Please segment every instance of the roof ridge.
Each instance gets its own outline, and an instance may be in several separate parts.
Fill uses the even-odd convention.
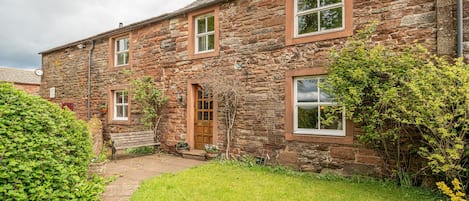
[[[83,43],[112,35],[116,35],[122,33],[128,32],[140,27],[153,23],[156,23],[164,20],[173,18],[173,17],[185,14],[189,12],[211,6],[223,2],[227,2],[231,0],[196,0],[186,6],[176,10],[172,12],[166,13],[150,18],[133,23],[120,28],[113,29],[79,40],[72,42],[43,51],[39,52],[39,54],[49,53],[58,50],[74,46]]]
[[[30,68],[27,69],[14,67],[6,66],[0,66],[0,68],[7,69],[17,70],[28,71],[33,71],[36,69],[28,69]]]

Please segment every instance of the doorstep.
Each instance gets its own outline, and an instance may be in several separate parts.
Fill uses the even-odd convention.
[[[178,151],[182,156],[184,158],[193,159],[201,161],[205,161],[206,159],[205,154],[206,156],[206,152],[203,150],[189,150],[191,151],[184,150],[180,150],[182,151]]]

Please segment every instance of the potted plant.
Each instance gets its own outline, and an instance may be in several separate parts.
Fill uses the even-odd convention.
[[[106,104],[104,103],[102,104],[101,104],[99,108],[102,114],[106,114],[108,109]]]
[[[182,151],[187,150],[187,152],[190,148],[188,143],[184,141],[181,141],[177,143],[176,144],[175,146],[177,151]]]
[[[219,153],[219,149],[217,145],[209,144],[205,144],[205,150],[206,154],[205,155],[207,159],[212,159],[218,157]]]

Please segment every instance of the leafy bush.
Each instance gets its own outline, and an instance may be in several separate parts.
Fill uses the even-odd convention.
[[[452,200],[450,201],[466,201],[465,197],[466,195],[463,191],[462,186],[459,180],[455,178],[452,182],[453,188],[448,187],[444,182],[438,182],[436,183],[438,188],[447,196]]]
[[[365,133],[359,136],[362,141],[378,149],[389,164],[395,163],[393,169],[395,175],[402,175],[406,172],[417,174],[424,172],[437,176],[442,175],[445,179],[460,178],[464,170],[462,162],[465,148],[467,150],[466,134],[469,130],[469,66],[460,60],[450,61],[446,58],[432,55],[424,48],[418,45],[404,49],[391,48],[376,44],[370,41],[374,26],[370,26],[356,35],[353,39],[349,40],[345,48],[332,53],[328,79],[325,86],[329,86],[329,91],[338,97],[338,101],[345,105],[347,109],[347,117],[365,129]],[[412,169],[411,164],[418,167]]]
[[[92,157],[90,138],[85,122],[76,120],[74,113],[67,110],[63,110],[58,106],[40,98],[15,89],[11,84],[0,83],[0,200],[98,200],[100,194],[104,188],[101,179],[95,178],[91,181],[87,181],[87,169]]]
[[[157,130],[160,118],[159,115],[161,108],[167,101],[168,97],[164,96],[163,91],[159,89],[155,86],[154,81],[152,77],[144,76],[143,78],[137,79],[131,81],[134,97],[137,103],[141,105],[143,114],[143,116],[141,120],[144,125],[152,129]]]

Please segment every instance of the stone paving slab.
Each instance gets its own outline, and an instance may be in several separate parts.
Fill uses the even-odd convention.
[[[173,173],[199,165],[206,163],[207,162],[189,159],[163,154],[152,154],[154,155],[141,156],[123,159],[120,159],[109,162],[105,165],[104,176],[108,178],[115,175],[117,179],[108,185],[102,196],[103,201],[124,201],[129,200],[132,194],[136,191],[143,180],[165,173]]]

